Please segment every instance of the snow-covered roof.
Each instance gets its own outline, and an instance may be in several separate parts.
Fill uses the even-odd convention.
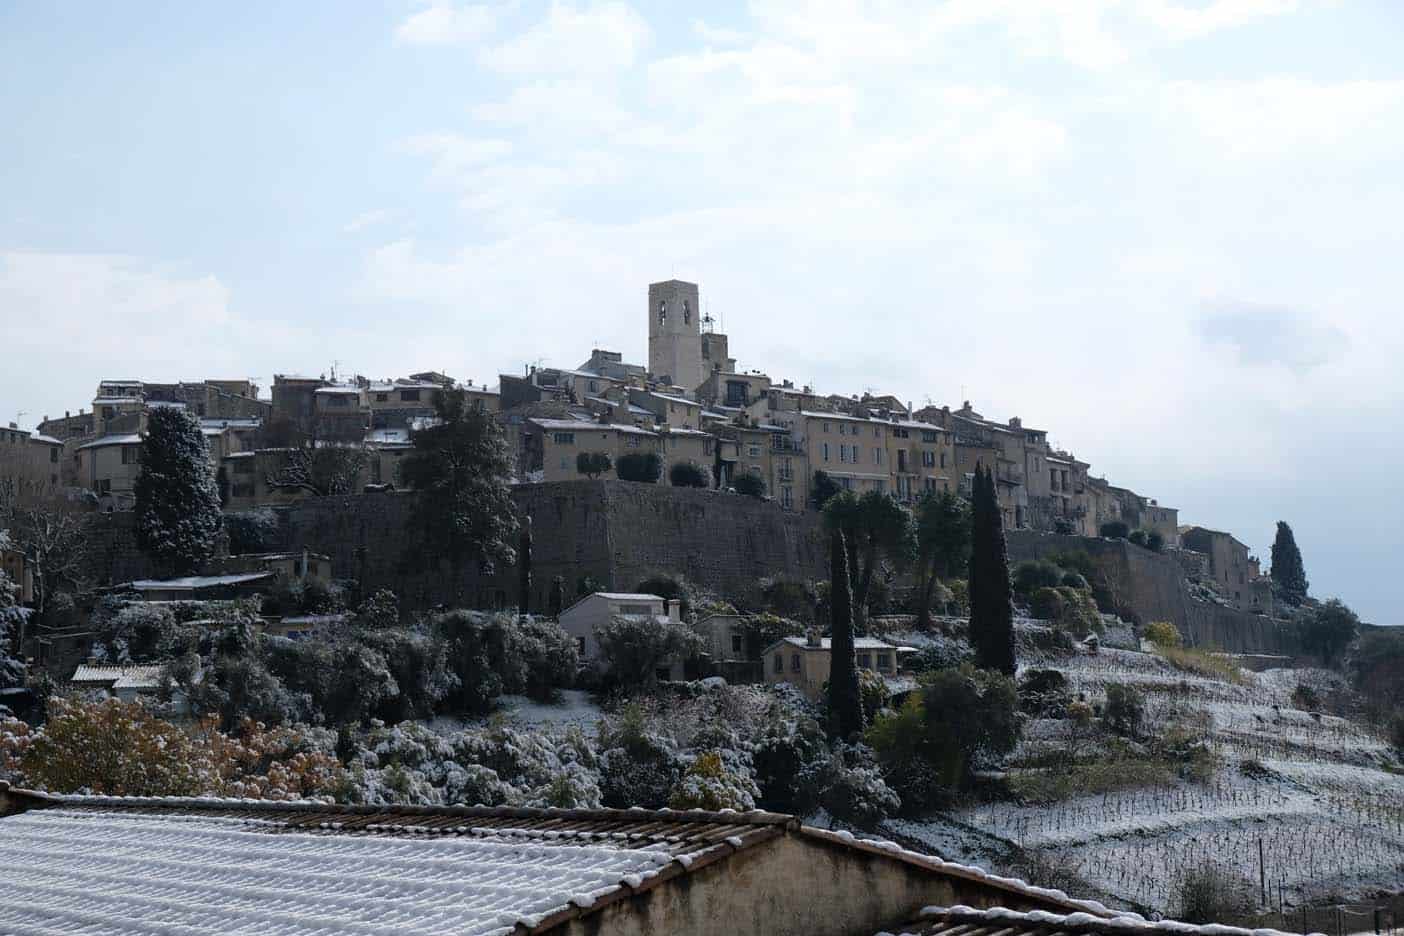
[[[154,689],[159,687],[162,665],[145,665],[79,664],[70,678],[71,683],[107,684],[114,689]]]
[[[626,593],[594,592],[577,600],[560,613],[565,614],[586,603],[598,598],[610,601],[645,602],[663,602],[663,597],[646,593]]]
[[[196,590],[206,588],[243,584],[272,577],[276,573],[268,572],[258,572],[208,576],[193,576],[161,580],[136,580],[121,586],[141,591],[159,591]]]
[[[349,386],[326,386],[317,388],[314,392],[318,394],[349,395],[359,395],[360,391],[359,387]]]
[[[292,936],[324,936],[328,933],[503,934],[570,920],[612,902],[612,898],[648,890],[747,848],[779,837],[798,824],[790,817],[764,813],[674,813],[637,810],[512,810],[466,807],[387,809],[209,799],[192,800],[97,797],[40,797],[24,793],[37,807],[0,820],[0,866],[6,867],[5,898],[0,904],[0,932],[89,932],[115,936],[160,933]]]
[[[817,418],[823,420],[837,420],[857,422],[870,422],[868,418],[836,412],[816,411],[800,410],[800,415],[810,418]]]
[[[410,440],[410,430],[406,428],[384,428],[370,430],[365,434],[364,441],[370,444],[408,444]]]
[[[665,435],[690,436],[697,436],[710,438],[714,437],[712,433],[686,427],[671,427],[664,432]]]
[[[112,405],[134,403],[139,405],[144,403],[140,396],[119,396],[117,397],[97,397],[92,401],[94,405]]]
[[[146,402],[146,407],[153,409],[160,408],[187,409],[187,404],[182,401],[151,400]]]
[[[1035,934],[1057,932],[1077,936],[1094,933],[1100,936],[1124,936],[1160,934],[1179,936],[1279,936],[1281,931],[1270,929],[1248,929],[1217,924],[1197,925],[1173,921],[1148,921],[1134,914],[1119,915],[1110,919],[1089,913],[1059,914],[1041,910],[1021,912],[1001,907],[980,909],[960,905],[952,907],[925,907],[918,919],[899,929],[904,936],[939,936],[956,931],[981,930],[998,931],[1009,936],[1031,936]]]
[[[137,444],[142,443],[142,435],[133,433],[131,434],[113,435],[102,437],[79,447],[79,450],[118,445]]]
[[[702,404],[698,401],[685,398],[674,395],[650,391],[650,395],[668,402],[682,404],[691,407],[701,407]]]
[[[855,637],[853,641],[855,650],[890,650],[915,652],[915,648],[893,644],[876,638],[862,637]],[[821,639],[819,648],[809,647],[806,637],[790,636],[777,641],[773,646],[783,643],[787,643],[798,647],[811,649],[831,650],[831,638],[825,637]]]
[[[560,419],[533,417],[528,420],[546,430],[579,431],[592,429],[606,431],[613,429],[614,425],[595,422],[588,419]]]
[[[63,445],[62,441],[56,438],[46,435],[37,433],[30,437],[32,441],[46,444],[57,445]]]

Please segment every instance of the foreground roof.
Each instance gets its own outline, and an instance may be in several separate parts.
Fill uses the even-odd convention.
[[[658,813],[639,810],[520,810],[480,807],[343,807],[256,801],[54,796],[46,806],[0,820],[0,865],[6,866],[6,899],[0,902],[0,930],[128,935],[159,933],[294,936],[347,932],[500,934],[550,929],[613,899],[629,896],[799,826],[794,818],[772,814]]]
[[[903,936],[1050,936],[1057,933],[1063,936],[1184,936],[1285,936],[1281,931],[1270,929],[1247,929],[1216,924],[1198,925],[1172,921],[1148,921],[1135,915],[1124,915],[1108,919],[1088,913],[1060,914],[1043,911],[1018,912],[1004,908],[977,909],[966,906],[924,908],[920,918],[900,930]]]

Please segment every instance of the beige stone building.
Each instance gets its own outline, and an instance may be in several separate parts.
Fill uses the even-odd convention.
[[[793,685],[811,699],[822,697],[830,675],[832,650],[830,637],[820,638],[816,631],[805,637],[787,637],[767,647],[761,656],[765,664],[765,681],[772,684],[785,682]],[[903,667],[903,657],[917,652],[915,648],[896,645],[875,638],[855,637],[854,644],[856,665],[861,669],[871,670],[884,677],[895,678]]]
[[[700,296],[697,284],[676,280],[669,280],[648,285],[648,370],[652,376],[664,379],[690,393],[703,383],[712,368],[703,365],[702,350]]]
[[[1251,555],[1249,548],[1229,533],[1198,526],[1185,526],[1178,531],[1181,548],[1206,555],[1211,578],[1219,592],[1235,607],[1241,610],[1270,614],[1272,610],[1270,582],[1262,577],[1258,559]]]
[[[577,456],[584,452],[596,452],[608,455],[615,466],[621,456],[634,452],[654,452],[663,457],[658,433],[630,425],[570,419],[529,418],[522,426],[523,468],[527,479],[548,482],[587,479],[578,471]],[[601,477],[615,477],[614,467]],[[666,470],[661,482],[666,483]]]
[[[103,509],[110,510],[125,510],[133,507],[135,481],[140,471],[140,450],[143,436],[135,433],[106,436],[77,447],[75,454],[77,468],[76,472],[80,485],[96,494]]]
[[[945,491],[956,492],[959,482],[953,433],[934,424],[908,419],[894,419],[887,425],[885,435],[888,450],[886,459],[891,478],[890,491],[900,502],[912,504],[925,495]]]
[[[887,460],[888,429],[885,424],[864,417],[832,412],[800,411],[791,434],[792,441],[804,448],[811,471],[825,471],[841,488],[860,494],[869,491],[890,492],[891,477]]]

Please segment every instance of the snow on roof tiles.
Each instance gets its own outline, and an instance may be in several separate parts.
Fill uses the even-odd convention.
[[[208,576],[193,576],[163,580],[138,580],[127,583],[127,587],[141,591],[157,591],[195,589],[242,584],[272,577],[275,573],[267,572]]]
[[[6,899],[0,902],[0,931],[87,932],[126,936],[166,933],[281,936],[321,936],[326,933],[507,934],[518,922],[530,926],[571,905],[586,907],[625,884],[653,876],[676,859],[661,848],[570,844],[510,837],[372,836],[281,831],[273,836],[266,820],[192,814],[169,816],[128,810],[92,811],[59,808],[34,810],[4,819],[0,847],[0,865],[6,866]]]
[[[855,637],[853,641],[855,650],[892,650],[913,651],[915,648],[890,643],[876,638],[860,637]],[[787,643],[800,647],[807,647],[807,641],[805,637],[789,636],[782,639],[776,643]],[[831,638],[821,638],[821,650],[831,650]]]
[[[79,683],[96,683],[111,684],[113,688],[158,688],[160,681],[161,665],[133,665],[79,664],[70,678],[70,682]]]
[[[978,909],[966,906],[947,907],[925,907],[920,918],[900,930],[906,936],[937,936],[957,930],[964,932],[970,927],[997,930],[1013,936],[1031,936],[1036,933],[1059,932],[1069,934],[1125,934],[1129,936],[1136,934],[1174,934],[1178,936],[1282,936],[1281,931],[1270,929],[1247,929],[1216,924],[1198,925],[1174,921],[1148,921],[1136,914],[1121,914],[1110,919],[1088,913],[1058,914],[1039,910],[1020,912],[1001,907]]]
[[[142,442],[142,436],[138,434],[116,435],[106,436],[80,446],[78,450],[83,450],[101,447],[117,445],[136,444]]]

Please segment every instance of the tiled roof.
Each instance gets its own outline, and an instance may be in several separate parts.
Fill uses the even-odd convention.
[[[142,689],[153,689],[159,687],[162,665],[136,665],[80,664],[69,679],[72,683],[93,683],[110,684],[111,688]]]
[[[876,638],[860,637],[854,637],[854,646],[855,650],[914,650],[914,648],[889,643]],[[797,636],[787,636],[776,643],[784,642],[796,646],[827,650],[831,650],[831,638],[826,637],[821,639],[819,648],[808,647],[806,638]]]
[[[1108,918],[1087,913],[1057,914],[1045,911],[1018,912],[1004,908],[978,909],[965,906],[925,908],[920,917],[900,929],[902,936],[1056,936],[1082,936],[1089,933],[1098,936],[1241,936],[1281,936],[1281,931],[1270,929],[1249,929],[1220,925],[1197,925],[1173,921],[1148,921],[1136,915],[1128,914]]]
[[[268,572],[207,576],[193,576],[163,580],[138,580],[127,583],[126,587],[141,591],[185,590],[243,584],[273,577],[275,573]]]
[[[116,435],[106,436],[80,446],[79,450],[118,445],[137,444],[142,442],[142,436],[138,434]]]
[[[782,815],[628,810],[555,810],[470,807],[365,807],[247,801],[53,797],[20,814],[0,820],[0,864],[8,868],[0,914],[0,932],[77,932],[132,936],[160,932],[320,936],[332,932],[427,934],[491,934],[547,930],[799,828],[796,819]]]

